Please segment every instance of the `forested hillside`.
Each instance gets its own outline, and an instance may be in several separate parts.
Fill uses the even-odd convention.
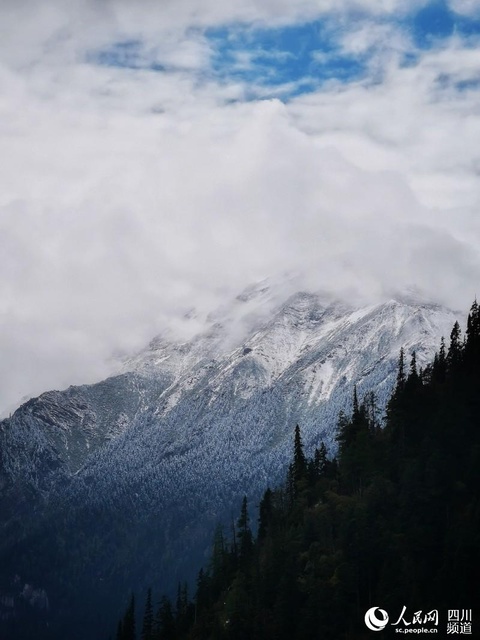
[[[476,301],[469,315],[464,339],[457,322],[453,328],[448,349],[443,341],[432,364],[418,371],[415,356],[407,364],[401,350],[396,384],[382,425],[373,393],[359,401],[355,388],[352,414],[338,417],[338,458],[329,460],[323,444],[310,460],[304,454],[300,429],[295,428],[293,458],[284,485],[275,489],[267,489],[260,504],[258,529],[250,522],[247,497],[232,532],[216,531],[210,565],[199,572],[195,597],[191,602],[185,585],[180,585],[176,604],[163,597],[157,607],[157,593],[137,594],[137,613],[133,597],[116,633],[117,640],[216,640],[224,639],[301,640],[373,637],[363,620],[368,609],[378,606],[391,617],[381,636],[387,637],[407,628],[421,630],[427,622],[444,637],[452,610],[463,613],[455,632],[475,633],[475,608],[479,596],[478,571],[480,564],[480,312]]]

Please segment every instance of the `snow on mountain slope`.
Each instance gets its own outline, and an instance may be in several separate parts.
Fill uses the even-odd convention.
[[[389,392],[400,347],[417,352],[417,362],[421,365],[433,356],[441,335],[448,335],[455,318],[452,312],[438,306],[398,300],[357,308],[324,295],[299,292],[282,301],[278,289],[265,282],[251,287],[228,305],[211,316],[207,329],[182,343],[158,336],[145,350],[123,363],[124,373],[96,385],[70,388],[62,392],[49,392],[22,405],[11,418],[0,423],[1,464],[0,483],[6,484],[8,479],[17,478],[44,490],[57,473],[82,473],[82,466],[91,464],[92,455],[123,435],[134,450],[138,425],[147,418],[159,425],[160,441],[168,437],[186,443],[190,441],[189,416],[217,431],[215,436],[222,440],[223,434],[214,427],[234,419],[238,411],[252,414],[243,419],[269,422],[261,412],[265,407],[265,394],[275,399],[275,440],[281,441],[297,421],[302,424],[307,444],[317,442],[320,432],[331,446],[334,425],[339,410],[348,406],[353,386],[358,383],[360,393],[376,389],[381,405]]]
[[[281,481],[291,454],[293,429],[298,422],[308,453],[323,440],[330,448],[334,448],[334,431],[339,411],[350,407],[353,385],[357,384],[359,395],[374,389],[380,406],[384,405],[393,385],[400,346],[410,353],[415,349],[419,367],[432,358],[442,336],[448,336],[457,317],[451,310],[405,298],[359,308],[317,293],[297,292],[284,299],[265,283],[253,287],[210,317],[208,328],[182,343],[159,335],[146,349],[123,363],[123,373],[98,384],[44,394],[20,407],[10,419],[0,423],[0,484],[3,488],[2,511],[5,516],[19,511],[19,497],[41,492],[51,511],[45,511],[45,528],[53,516],[68,513],[61,538],[76,537],[80,515],[99,546],[94,574],[122,583],[116,572],[121,565],[124,580],[129,568],[132,541],[149,537],[149,555],[137,588],[161,575],[168,581],[187,578],[204,560],[215,522],[231,518],[231,507],[246,493],[255,505],[266,486]],[[116,531],[117,523],[123,522],[128,512],[128,528]],[[116,535],[115,552],[107,540]],[[22,510],[27,511],[32,501],[24,500]]]
[[[291,380],[308,392],[308,405],[325,402],[339,385],[358,383],[367,392],[366,377],[374,367],[387,360],[389,364],[383,380],[387,388],[401,345],[409,352],[416,350],[420,366],[433,356],[441,335],[448,335],[455,319],[453,312],[434,305],[411,304],[394,300],[357,309],[317,294],[297,293],[272,311],[268,287],[264,286],[257,292],[250,290],[248,295],[237,297],[235,308],[226,310],[243,316],[243,328],[232,333],[232,317],[217,316],[209,329],[188,342],[177,344],[158,338],[145,350],[124,364],[124,369],[151,379],[168,374],[173,382],[159,396],[155,414],[165,417],[182,398],[189,397],[195,388],[199,392],[206,389],[212,394],[210,405],[227,384],[232,386],[235,397],[246,399],[259,390]],[[244,308],[238,313],[238,303],[250,306],[247,314]],[[270,315],[261,312],[265,306]]]
[[[432,356],[441,336],[449,332],[455,318],[451,312],[433,305],[414,305],[393,301],[358,309],[308,293],[297,293],[278,306],[271,316],[260,320],[233,344],[225,324],[218,319],[206,332],[181,345],[156,339],[146,350],[124,365],[137,380],[140,391],[123,397],[128,406],[140,396],[149,399],[129,413],[134,417],[118,435],[89,454],[67,490],[77,500],[117,509],[126,494],[134,491],[136,498],[132,509],[141,517],[146,512],[167,512],[173,504],[180,504],[186,495],[190,496],[195,510],[203,503],[205,512],[220,516],[221,507],[247,491],[256,497],[268,482],[279,482],[290,456],[292,430],[296,422],[300,424],[308,452],[323,439],[331,449],[334,445],[334,430],[339,411],[350,406],[353,385],[357,384],[360,394],[375,389],[381,407],[385,403],[392,386],[400,347],[417,351],[417,361],[421,365]],[[155,397],[147,392],[153,386],[159,391]],[[159,378],[165,385],[154,385]]]
[[[26,402],[10,418],[0,422],[0,506],[4,516],[22,511],[25,499],[39,492],[47,492],[53,481],[59,483],[67,476],[78,471],[92,452],[117,436],[131,424],[136,414],[150,404],[169,383],[168,377],[159,375],[147,382],[134,374],[123,374],[94,385],[75,387],[62,391],[50,391]]]

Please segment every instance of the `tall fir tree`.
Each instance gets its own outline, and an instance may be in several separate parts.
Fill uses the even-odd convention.
[[[394,394],[400,394],[403,390],[406,381],[405,368],[405,355],[403,347],[401,347],[399,357],[397,371],[396,387],[395,388]]]
[[[450,344],[447,355],[447,368],[450,373],[455,374],[459,369],[461,364],[463,347],[461,336],[461,330],[458,321],[454,325],[450,337]]]
[[[294,479],[297,483],[302,480],[305,476],[306,470],[306,458],[304,453],[300,430],[298,423],[295,428],[294,443],[294,448],[293,471]]]
[[[146,601],[144,614],[141,635],[141,640],[153,640],[153,617],[152,596],[152,592],[150,587],[147,592],[147,597]]]
[[[465,361],[466,367],[469,373],[475,373],[477,376],[480,371],[480,308],[475,298],[468,316],[466,333],[465,338]]]
[[[250,556],[253,546],[253,538],[249,523],[248,505],[247,496],[244,496],[242,502],[240,516],[237,523],[238,529],[239,551],[239,555],[240,563],[244,563]]]
[[[354,387],[353,396],[353,408],[352,421],[354,422],[358,421],[360,417],[359,403],[358,399],[357,386],[355,383]]]
[[[314,456],[315,471],[317,478],[325,476],[327,471],[328,460],[327,455],[327,451],[325,443],[322,441],[319,449],[316,448]]]
[[[165,596],[161,597],[154,624],[154,640],[176,640],[176,632],[175,619],[172,606],[170,600]]]
[[[407,379],[405,383],[405,389],[410,394],[414,393],[419,387],[421,383],[421,379],[417,371],[416,352],[413,350],[411,358],[409,371]]]
[[[134,594],[132,594],[129,605],[125,614],[122,625],[122,640],[136,640],[135,621],[135,599]]]
[[[260,542],[264,539],[271,524],[272,513],[273,509],[272,498],[272,492],[270,488],[267,488],[261,501],[259,507],[259,516],[258,539]]]
[[[441,383],[445,382],[447,367],[447,360],[445,340],[442,335],[438,357],[436,353],[436,362],[434,362],[434,377],[437,382]]]

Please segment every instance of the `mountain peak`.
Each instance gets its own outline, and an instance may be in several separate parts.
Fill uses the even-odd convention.
[[[0,423],[0,510],[3,518],[16,517],[31,509],[32,518],[49,517],[48,504],[59,505],[72,516],[68,538],[78,530],[78,514],[97,514],[84,524],[105,547],[103,575],[114,575],[119,558],[106,532],[128,515],[128,535],[133,531],[135,540],[151,540],[149,560],[157,561],[156,573],[172,577],[179,567],[170,565],[168,558],[182,558],[188,567],[196,566],[209,546],[215,523],[228,520],[230,505],[246,494],[257,504],[266,486],[281,481],[290,459],[293,426],[300,423],[306,454],[310,454],[323,441],[330,450],[335,448],[335,432],[339,411],[350,409],[354,384],[360,396],[374,390],[380,413],[395,382],[399,350],[416,351],[418,367],[431,360],[442,335],[447,335],[457,317],[441,306],[395,299],[367,305],[344,302],[326,294],[297,289],[276,294],[265,282],[224,306],[192,337],[178,341],[165,333],[152,340],[147,348],[124,362],[122,373],[97,384],[49,392],[19,408],[9,420]],[[177,579],[188,577],[189,571],[183,566]]]

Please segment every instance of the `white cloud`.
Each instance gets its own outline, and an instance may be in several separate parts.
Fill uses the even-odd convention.
[[[207,27],[237,22],[263,24],[270,26],[286,24],[313,19],[332,12],[339,16],[355,12],[357,19],[359,12],[377,16],[400,16],[406,13],[413,7],[417,9],[429,0],[316,0],[299,0],[293,3],[289,0],[231,0],[225,3],[214,0],[205,0],[200,4],[194,0],[142,0],[136,3],[129,0],[49,0],[39,3],[34,0],[4,0],[1,7],[2,17],[0,24],[3,60],[18,64],[31,64],[48,59],[53,60],[61,53],[63,63],[73,59],[87,48],[93,48],[121,40],[140,38],[150,45],[162,48],[162,43],[178,37],[181,41],[187,31],[191,36],[191,29]]]
[[[412,48],[412,43],[408,35],[393,24],[384,22],[374,23],[366,19],[353,27],[346,30],[340,40],[342,51],[347,54],[361,56],[371,52],[373,50],[379,50],[384,54],[403,54]]]
[[[478,0],[449,0],[449,5],[452,10],[462,15],[473,17],[478,17],[480,14],[480,4]]]
[[[363,23],[347,30],[342,40],[345,49],[357,54],[373,49],[381,72],[375,82],[333,83],[284,105],[278,100],[245,101],[246,93],[261,95],[265,88],[235,81],[218,83],[209,71],[210,45],[199,26],[229,20],[289,20],[332,7],[334,2],[275,2],[204,3],[178,2],[130,2],[84,2],[2,5],[0,73],[0,253],[2,264],[0,283],[0,404],[7,405],[26,393],[98,379],[108,371],[107,359],[115,350],[138,348],[166,324],[176,324],[182,310],[193,304],[206,311],[253,280],[280,270],[297,269],[308,272],[307,284],[379,295],[386,289],[416,284],[428,293],[455,306],[469,304],[480,272],[477,227],[480,118],[474,89],[459,90],[458,83],[476,79],[476,52],[455,40],[444,49],[423,53],[416,64],[402,69],[394,52],[406,45],[398,33],[377,24],[368,34]],[[144,67],[154,62],[168,66],[168,73],[100,66],[88,61],[88,55],[129,39],[140,41],[139,56]],[[399,2],[344,2],[343,6],[381,11],[398,11]]]

